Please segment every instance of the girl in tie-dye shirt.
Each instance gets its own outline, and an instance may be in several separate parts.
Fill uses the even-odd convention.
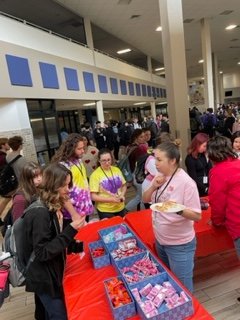
[[[68,136],[54,156],[52,160],[54,162],[59,162],[66,166],[71,171],[72,175],[72,181],[73,185],[71,189],[69,194],[70,198],[70,202],[66,203],[63,213],[65,219],[74,219],[74,215],[78,215],[85,216],[89,215],[93,213],[93,207],[91,199],[89,187],[86,173],[86,169],[82,163],[81,158],[84,153],[84,143],[83,138],[80,134],[74,133]]]
[[[90,179],[90,188],[92,199],[96,202],[96,206],[100,219],[113,217],[117,215],[120,216],[124,216],[125,212],[125,194],[127,189],[126,182],[123,176],[121,171],[118,167],[112,166],[112,160],[113,162],[111,151],[107,149],[101,149],[98,154],[100,166],[91,174]]]

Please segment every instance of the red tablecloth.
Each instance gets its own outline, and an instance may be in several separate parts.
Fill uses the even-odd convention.
[[[210,207],[206,210],[202,210],[202,219],[194,224],[196,233],[197,241],[197,245],[196,256],[199,257],[217,253],[226,250],[230,249],[234,247],[233,241],[229,235],[225,227],[213,227],[210,222],[211,210]],[[126,215],[125,220],[138,236],[141,237],[142,241],[147,244],[150,249],[155,252],[154,243],[154,238],[152,226],[151,213],[152,212],[149,208],[148,210],[144,210],[130,213]]]
[[[103,281],[117,274],[113,266],[109,266],[96,270],[93,267],[87,245],[87,243],[97,240],[99,238],[97,232],[100,229],[123,222],[123,218],[116,217],[111,219],[97,222],[90,224],[80,231],[77,237],[79,239],[84,240],[86,247],[85,256],[81,261],[79,256],[72,255],[68,256],[64,280],[64,290],[69,320],[109,320],[113,319],[112,313],[108,304],[104,289]],[[185,319],[192,320],[200,320],[213,319],[209,314],[193,296],[194,311],[194,315]],[[139,315],[128,319],[135,320],[140,319]]]

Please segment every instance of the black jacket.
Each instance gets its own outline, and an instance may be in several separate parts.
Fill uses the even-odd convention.
[[[72,241],[77,232],[70,224],[60,233],[59,223],[55,212],[51,212],[45,207],[39,207],[29,210],[24,217],[25,227],[23,240],[25,252],[25,263],[27,262],[33,250],[36,257],[32,263],[31,263],[26,275],[26,291],[34,292],[39,294],[44,293],[51,295],[53,297],[61,297],[63,292],[62,284],[65,261],[66,248]]]
[[[195,158],[191,155],[187,155],[186,160],[185,158],[185,163],[187,170],[187,172],[192,179],[196,182],[200,197],[201,196],[207,195],[207,193],[206,189],[207,189],[209,185],[208,183],[204,184],[203,181],[203,177],[205,176],[209,177],[209,172],[212,167],[211,161],[207,161],[207,160],[204,154],[199,154],[197,158]]]

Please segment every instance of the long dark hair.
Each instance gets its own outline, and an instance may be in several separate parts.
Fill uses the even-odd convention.
[[[83,142],[84,140],[83,136],[77,133],[71,133],[73,134],[69,134],[66,140],[62,143],[60,147],[56,152],[54,156],[52,157],[51,162],[55,162],[68,161],[74,160],[76,158],[75,151],[76,147],[80,140],[81,141]]]
[[[19,186],[17,192],[23,192],[25,200],[30,204],[35,196],[36,198],[39,192],[39,188],[34,185],[33,179],[37,176],[42,174],[42,170],[40,166],[36,163],[32,161],[31,162],[27,162],[24,166],[21,172],[19,179]]]
[[[230,158],[234,159],[237,158],[237,154],[232,150],[232,146],[231,141],[227,137],[221,136],[215,136],[208,141],[207,148],[208,156],[211,161],[216,162],[221,162]]]
[[[43,172],[43,178],[41,187],[40,198],[46,205],[49,209],[50,210],[56,210],[60,209],[64,206],[64,202],[68,199],[68,197],[63,199],[59,194],[59,188],[64,186],[66,182],[66,180],[69,174],[71,178],[71,181],[69,187],[73,186],[72,185],[72,176],[71,171],[64,166],[64,165],[57,163],[52,163],[45,168]]]

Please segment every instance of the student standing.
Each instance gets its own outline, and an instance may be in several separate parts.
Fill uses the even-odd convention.
[[[196,240],[193,222],[201,219],[201,210],[197,187],[195,183],[187,174],[184,170],[179,167],[180,155],[178,147],[173,142],[164,142],[157,147],[154,152],[156,163],[156,167],[162,176],[155,176],[150,186],[143,194],[143,201],[155,203],[165,202],[171,200],[186,207],[183,211],[168,213],[160,211],[153,211],[152,216],[152,221],[154,233],[156,241],[156,248],[158,255],[167,266],[190,291],[193,292],[193,279],[194,259],[196,248]]]

